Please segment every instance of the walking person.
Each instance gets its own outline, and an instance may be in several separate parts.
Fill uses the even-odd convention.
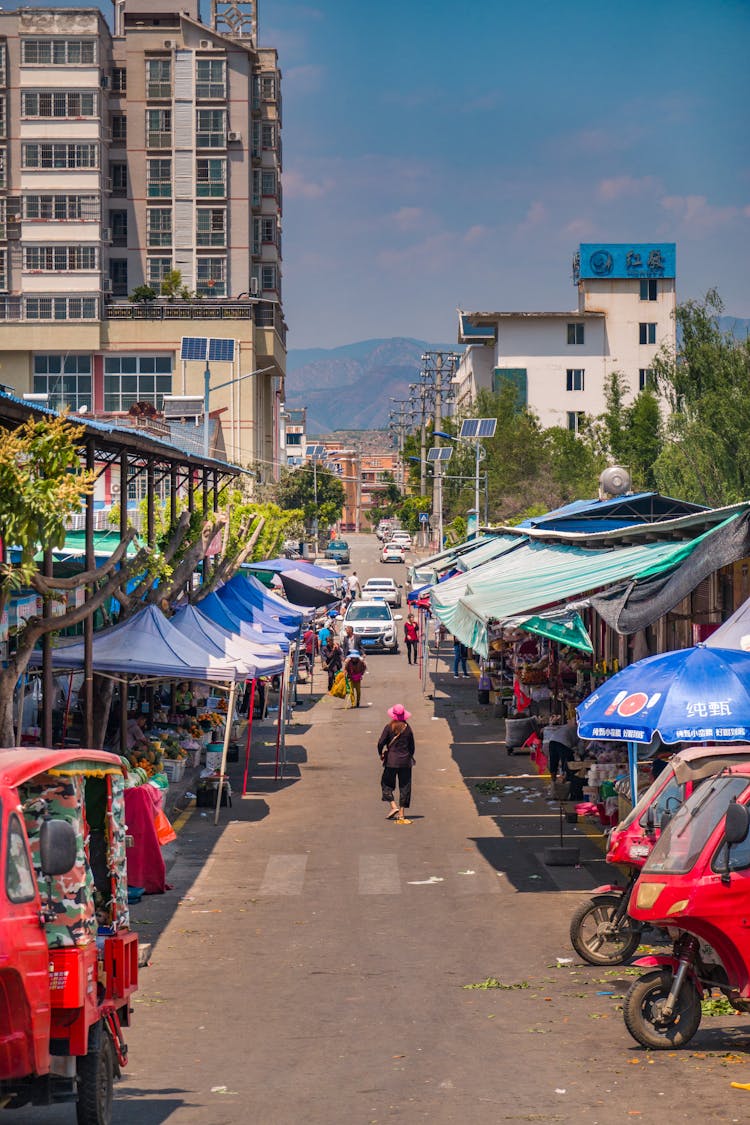
[[[454,678],[459,678],[459,664],[461,667],[463,676],[467,678],[469,674],[467,666],[468,648],[458,638],[454,636],[453,641],[454,658],[453,667]]]
[[[361,585],[356,571],[353,571],[348,580],[349,590],[351,596],[351,600],[357,600],[361,598]]]
[[[350,692],[351,702],[351,707],[359,707],[361,700],[361,682],[367,669],[366,662],[356,649],[351,649],[349,654],[344,664],[344,670],[351,686]]]
[[[412,715],[400,704],[396,704],[387,711],[390,721],[384,728],[377,744],[383,767],[381,781],[382,801],[391,803],[387,819],[404,824],[411,824],[404,814],[411,804],[412,770],[414,763],[415,742],[412,729],[408,722]],[[398,782],[399,800],[395,801],[395,790]]]
[[[351,651],[356,648],[356,644],[354,640],[354,631],[352,625],[346,625],[341,641],[342,654],[345,658],[348,657]]]
[[[328,691],[330,691],[333,685],[334,679],[343,666],[343,658],[340,647],[333,637],[330,635],[321,651],[322,665],[328,676]]]
[[[415,621],[413,613],[409,611],[404,626],[405,643],[407,652],[407,659],[409,664],[417,664],[417,647],[419,639],[419,627],[417,622]]]

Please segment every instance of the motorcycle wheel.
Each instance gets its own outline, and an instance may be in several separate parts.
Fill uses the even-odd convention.
[[[644,1047],[655,1049],[670,1049],[683,1046],[691,1040],[700,1025],[702,1012],[700,998],[694,982],[688,977],[684,980],[674,1014],[667,1024],[660,1021],[660,1012],[672,986],[673,974],[669,969],[659,969],[645,974],[633,983],[626,996],[624,1004],[624,1019],[626,1027],[633,1038]]]
[[[116,1068],[115,1050],[109,1032],[102,1028],[98,1048],[88,1050],[88,1054],[79,1058],[77,1069],[78,1083],[77,1116],[77,1125],[111,1125],[114,1093],[114,1080]]]
[[[632,957],[640,942],[642,928],[626,914],[621,920],[617,929],[611,936],[600,933],[600,928],[611,922],[621,902],[620,894],[601,895],[584,903],[575,911],[570,924],[570,938],[573,948],[584,961],[594,965],[613,965],[625,963]]]

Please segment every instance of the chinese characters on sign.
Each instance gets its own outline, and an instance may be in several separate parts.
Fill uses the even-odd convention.
[[[581,244],[574,263],[574,276],[582,278],[630,278],[634,279],[671,278],[676,277],[676,245],[672,243],[648,244],[631,244]]]
[[[687,717],[691,719],[701,719],[718,717],[731,715],[731,709],[729,700],[724,700],[720,701],[704,701],[693,703],[688,703],[686,709]]]

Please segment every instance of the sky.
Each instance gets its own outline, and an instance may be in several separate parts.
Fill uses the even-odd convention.
[[[750,73],[750,2],[744,0],[632,0],[623,5],[590,0],[525,4],[470,0],[450,5],[442,0],[320,0],[307,5],[288,0],[259,0],[259,42],[277,48],[282,71],[284,179],[284,305],[291,347],[331,347],[361,339],[396,336],[455,341],[457,308],[550,311],[576,307],[570,262],[579,242],[677,242],[678,300],[700,297],[716,286],[729,316],[750,317]]]

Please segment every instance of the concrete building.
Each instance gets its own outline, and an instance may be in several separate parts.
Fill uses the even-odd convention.
[[[25,8],[0,12],[0,382],[19,393],[48,394],[50,405],[99,414],[125,414],[136,401],[162,408],[165,395],[204,396],[205,360],[183,358],[183,338],[218,339],[210,364],[210,412],[219,418],[227,458],[241,464],[255,463],[263,477],[275,473],[280,457],[279,418],[286,359],[285,327],[281,301],[281,78],[275,49],[258,47],[256,2],[213,0],[211,27],[200,22],[198,0],[116,0],[113,32],[97,8]],[[159,295],[163,281],[172,282],[169,296],[133,303],[127,297],[140,287],[149,285]]]
[[[577,309],[561,312],[459,312],[459,342],[468,345],[455,374],[456,410],[470,409],[479,389],[486,388],[497,393],[508,381],[516,388],[519,404],[528,406],[539,417],[543,427],[560,426],[576,431],[582,414],[597,415],[605,409],[605,382],[613,372],[623,373],[632,397],[648,383],[651,364],[662,345],[675,346],[675,321],[676,293],[675,244],[582,244],[574,260],[574,279],[578,293]]]
[[[307,443],[307,411],[306,407],[292,408],[284,407],[282,411],[282,423],[280,431],[281,449],[281,464],[291,468],[297,467],[304,463]]]

